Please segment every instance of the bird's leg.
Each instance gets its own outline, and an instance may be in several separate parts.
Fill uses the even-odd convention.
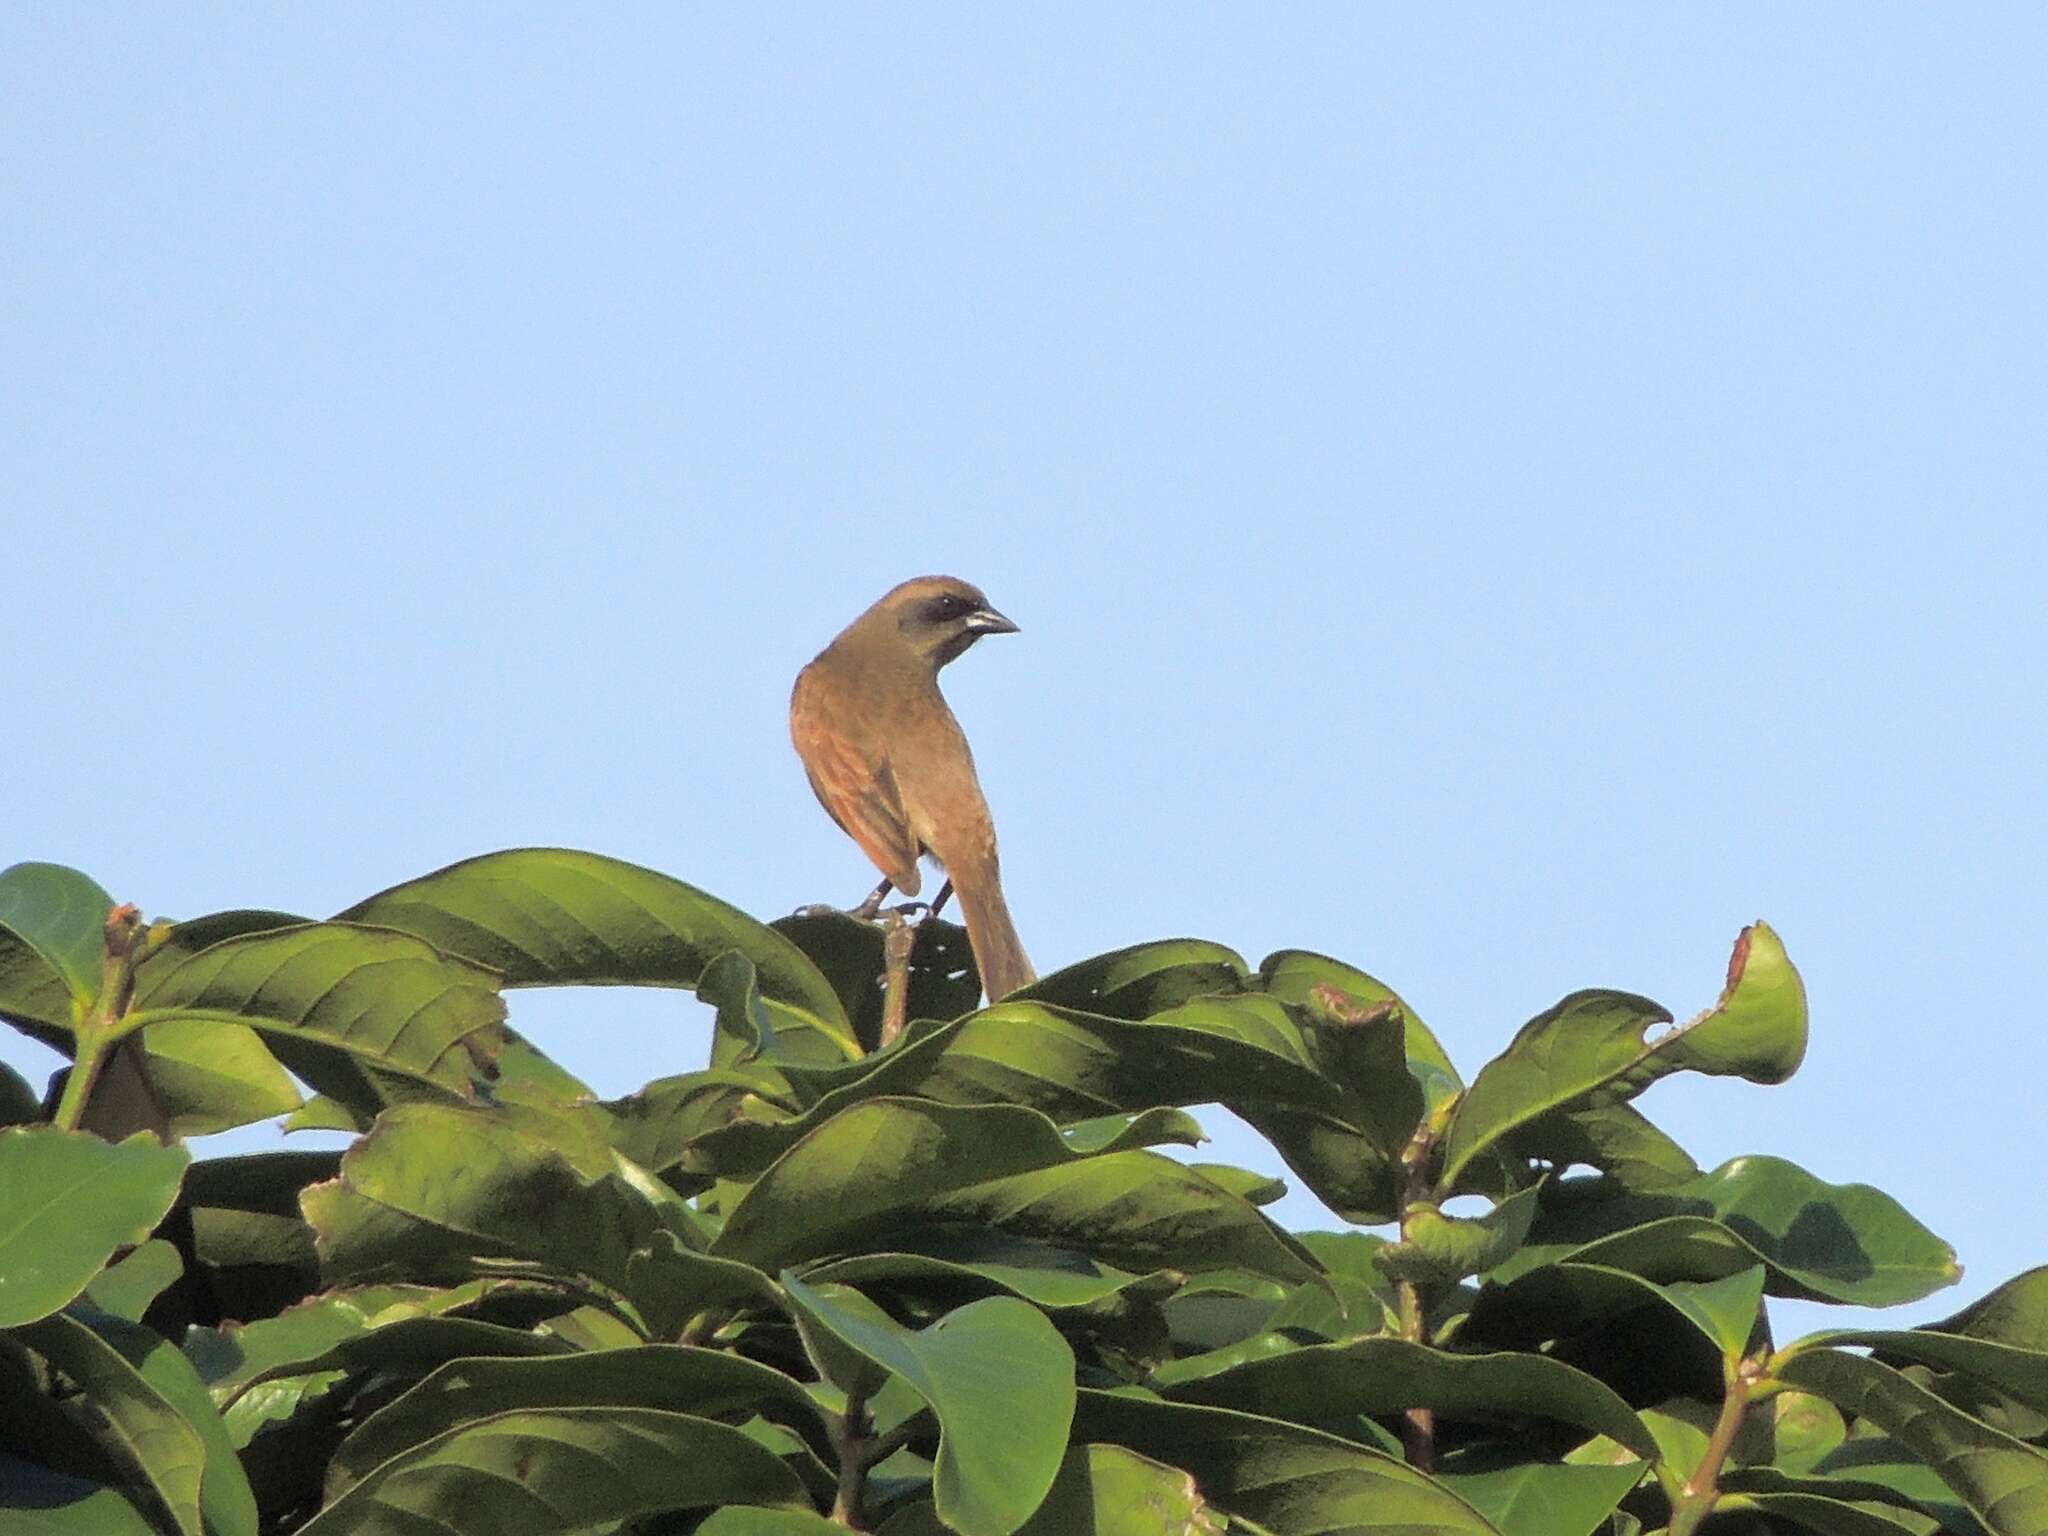
[[[873,921],[877,915],[882,902],[893,889],[892,881],[885,877],[860,904],[851,910],[850,915],[862,921]]]
[[[927,915],[933,918],[937,917],[953,893],[953,885],[949,877],[943,885],[928,909]]]

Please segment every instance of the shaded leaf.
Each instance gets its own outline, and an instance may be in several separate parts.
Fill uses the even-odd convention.
[[[1080,961],[1047,976],[1012,997],[1013,1001],[1025,1000],[1127,1020],[1140,1020],[1199,995],[1240,991],[1249,970],[1241,956],[1224,946],[1200,939],[1176,939],[1140,944]]]
[[[1008,1296],[984,1299],[950,1313],[925,1329],[913,1332],[849,1308],[786,1271],[781,1278],[792,1303],[843,1345],[906,1382],[931,1410],[941,1430],[933,1487],[937,1511],[948,1526],[969,1536],[1010,1536],[1042,1502],[1060,1468],[1075,1405],[1072,1351],[1040,1311]]]
[[[1963,1373],[2038,1411],[2048,1412],[2048,1352],[1929,1329],[1906,1330],[1830,1330],[1799,1340],[1796,1346],[1867,1346],[1889,1363],[1903,1361]]]
[[[522,1359],[452,1359],[364,1421],[337,1450],[327,1469],[331,1497],[372,1476],[380,1466],[465,1423],[507,1411],[623,1407],[716,1418],[737,1413],[759,1414],[797,1430],[818,1446],[825,1443],[817,1407],[801,1384],[768,1366],[724,1352],[673,1345],[646,1345],[592,1354],[558,1354]]]
[[[52,1313],[79,1295],[118,1248],[143,1242],[174,1201],[190,1154],[143,1135],[112,1145],[92,1135],[41,1126],[0,1129],[0,1327],[12,1327]]]
[[[1606,1436],[1646,1457],[1657,1454],[1653,1436],[1621,1397],[1598,1379],[1542,1355],[1509,1353],[1454,1355],[1402,1339],[1381,1337],[1305,1347],[1244,1363],[1166,1388],[1173,1401],[1236,1409],[1270,1418],[1381,1416],[1416,1408],[1433,1408],[1448,1418],[1486,1421],[1537,1418],[1566,1422]]]
[[[43,1117],[41,1098],[24,1078],[10,1065],[0,1061],[0,1127],[38,1123]]]
[[[2040,1266],[2021,1273],[1947,1319],[1928,1325],[1933,1331],[1979,1338],[2041,1352],[2048,1352],[2048,1266]]]
[[[794,1510],[778,1510],[745,1506],[727,1506],[712,1513],[696,1530],[693,1536],[843,1536],[847,1528],[813,1512]]]
[[[1915,1300],[1960,1278],[1955,1252],[1883,1192],[1864,1184],[1830,1184],[1782,1158],[1738,1157],[1684,1185],[1659,1193],[1614,1191],[1601,1179],[1570,1179],[1551,1185],[1526,1245],[1496,1278],[1507,1281],[1542,1264],[1563,1259],[1631,1270],[1657,1280],[1716,1280],[1762,1261],[1770,1271],[1767,1294],[1880,1307]]]
[[[300,1529],[296,1536],[403,1536],[424,1531],[448,1532],[452,1536],[543,1536],[659,1511],[738,1503],[808,1509],[810,1504],[794,1471],[739,1429],[682,1413],[613,1405],[602,1407],[511,1411],[477,1417],[380,1465]]]
[[[1085,1389],[1077,1395],[1075,1439],[1116,1443],[1193,1474],[1205,1497],[1235,1519],[1240,1516],[1279,1532],[1333,1532],[1392,1528],[1411,1536],[1435,1532],[1494,1533],[1496,1528],[1443,1485],[1396,1459],[1300,1425],[1223,1409],[1161,1402]]]
[[[1037,1110],[1058,1122],[1072,1122],[1155,1107],[1266,1098],[1336,1107],[1339,1095],[1313,1069],[1298,1029],[1276,1006],[1259,999],[1274,1017],[1215,1007],[1175,1014],[1171,1022],[1139,1023],[1068,1012],[1012,999],[910,1039],[826,1089],[800,1116],[786,1120],[748,1119],[705,1130],[694,1150],[698,1164],[728,1177],[752,1177],[814,1128],[858,1103],[910,1094],[948,1104],[1018,1106]]]
[[[1560,1172],[1573,1164],[1611,1174],[1619,1185],[1630,1189],[1656,1191],[1678,1187],[1699,1176],[1702,1171],[1683,1148],[1629,1104],[1613,1104],[1596,1108],[1555,1110],[1517,1127],[1505,1140],[1515,1156],[1549,1162]]]
[[[883,931],[877,923],[863,922],[843,912],[806,912],[776,920],[769,926],[795,944],[828,980],[862,1044],[870,1050],[878,1044],[884,1001],[883,979],[886,969]],[[981,999],[980,980],[965,927],[928,917],[918,922],[909,963],[908,1019],[950,1020],[974,1011]]]
[[[814,1284],[830,1282],[853,1286],[889,1283],[1008,1292],[1049,1311],[1088,1307],[1135,1288],[1146,1294],[1162,1294],[1178,1284],[1178,1276],[1162,1271],[1137,1274],[1110,1266],[1087,1254],[992,1231],[949,1231],[930,1229],[909,1234],[912,1250],[879,1252],[830,1261],[806,1272],[806,1280]]]
[[[1298,1280],[1314,1272],[1312,1262],[1251,1206],[1157,1154],[1133,1151],[1088,1156],[1076,1153],[1044,1115],[1014,1106],[946,1106],[910,1099],[878,1099],[846,1110],[812,1131],[764,1173],[734,1208],[711,1253],[768,1268],[833,1253],[851,1245],[881,1247],[892,1230],[928,1219],[975,1221],[1057,1244],[1088,1249],[1111,1263],[1150,1263],[1150,1256],[1204,1241],[1218,1263],[1247,1262]]]
[[[115,1488],[42,1466],[0,1451],[0,1513],[15,1536],[157,1536],[157,1528],[128,1497]]]
[[[1776,1379],[1826,1397],[1846,1411],[1872,1421],[1926,1462],[1996,1536],[2039,1536],[2048,1529],[2048,1452],[2003,1434],[1961,1412],[1930,1391],[1880,1362],[1834,1349],[1794,1347],[1772,1361],[1771,1373]]]
[[[641,1303],[655,1315],[634,1309],[635,1326],[670,1333],[680,1328],[699,1278],[661,1206],[620,1172],[575,1166],[561,1144],[520,1127],[506,1112],[411,1104],[385,1112],[372,1132],[343,1155],[337,1180],[308,1187],[300,1198],[326,1274],[333,1278],[461,1279],[479,1273],[554,1279],[599,1297],[615,1308]]]

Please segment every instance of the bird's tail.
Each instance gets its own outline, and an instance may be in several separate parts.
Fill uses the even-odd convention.
[[[1020,941],[1003,896],[998,873],[992,864],[985,870],[978,870],[963,881],[955,871],[955,887],[985,992],[992,1003],[1038,979]]]

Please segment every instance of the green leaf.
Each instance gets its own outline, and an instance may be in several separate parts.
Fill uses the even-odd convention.
[[[161,1238],[151,1238],[99,1273],[86,1287],[85,1295],[95,1309],[132,1322],[140,1322],[151,1302],[183,1273],[183,1262],[175,1245]]]
[[[514,1030],[504,1029],[504,1044],[496,1059],[491,1095],[499,1101],[572,1105],[594,1100],[596,1096],[588,1086]]]
[[[2040,1266],[2021,1273],[1947,1319],[1928,1325],[1934,1331],[1983,1339],[2041,1352],[2048,1352],[2048,1266]]]
[[[1648,1458],[1657,1454],[1654,1438],[1624,1400],[1598,1379],[1561,1362],[1534,1354],[1453,1355],[1399,1338],[1377,1337],[1298,1348],[1165,1388],[1171,1400],[1234,1409],[1271,1418],[1313,1418],[1325,1421],[1357,1415],[1388,1415],[1414,1408],[1431,1408],[1450,1419],[1486,1422],[1532,1418],[1566,1422],[1606,1436]]]
[[[1897,1359],[1946,1371],[1959,1371],[2034,1409],[2048,1413],[2048,1352],[1929,1329],[1906,1330],[1833,1330],[1806,1337],[1792,1347],[1853,1345],[1869,1347],[1889,1363]]]
[[[798,1117],[780,1121],[745,1119],[700,1131],[692,1162],[728,1177],[751,1178],[816,1127],[854,1105],[878,1098],[910,1095],[956,1105],[996,1104],[1034,1109],[1061,1123],[1163,1106],[1264,1099],[1337,1107],[1340,1097],[1315,1072],[1297,1028],[1270,1002],[1259,1000],[1278,1023],[1218,1007],[1175,1023],[1139,1023],[1068,1012],[1012,999],[911,1039],[825,1091]]]
[[[418,1104],[385,1111],[374,1130],[343,1155],[337,1180],[307,1187],[300,1200],[317,1239],[323,1271],[332,1279],[399,1277],[449,1281],[483,1273],[555,1280],[625,1307],[637,1301],[656,1308],[656,1318],[634,1311],[635,1326],[670,1332],[684,1321],[668,1309],[687,1306],[697,1280],[660,1205],[620,1172],[576,1165],[560,1142],[542,1138],[514,1121],[510,1112]]]
[[[1461,1536],[1496,1536],[1496,1527],[1439,1482],[1389,1456],[1300,1425],[1228,1410],[1161,1402],[1083,1388],[1077,1397],[1075,1440],[1112,1442],[1192,1473],[1205,1497],[1225,1512],[1279,1532],[1399,1531],[1404,1536],[1457,1533]]]
[[[156,1536],[157,1528],[120,1490],[0,1452],[0,1516],[13,1536]]]
[[[848,1109],[819,1126],[778,1159],[741,1198],[711,1248],[711,1254],[767,1268],[852,1249],[887,1246],[891,1233],[932,1220],[970,1221],[1094,1253],[1110,1263],[1151,1265],[1155,1255],[1184,1255],[1187,1242],[1203,1243],[1216,1262],[1241,1264],[1296,1281],[1315,1272],[1308,1256],[1247,1204],[1158,1154],[1134,1150],[1090,1156],[1076,1153],[1044,1115],[1014,1106],[947,1106],[909,1099],[877,1099]]]
[[[40,1126],[0,1129],[0,1327],[12,1327],[51,1314],[79,1295],[117,1249],[144,1241],[171,1206],[190,1155],[182,1149],[163,1146],[144,1134],[113,1145],[87,1134]]]
[[[1678,1187],[1698,1177],[1702,1171],[1683,1148],[1629,1104],[1613,1104],[1598,1108],[1552,1111],[1522,1125],[1505,1140],[1516,1157],[1550,1162],[1558,1173],[1574,1164],[1611,1174],[1619,1185],[1633,1190],[1660,1191]]]
[[[1018,1536],[1222,1536],[1222,1519],[1208,1508],[1194,1479],[1181,1469],[1147,1458],[1120,1446],[1098,1444],[1071,1447],[1050,1492]]]
[[[1240,955],[1224,946],[1200,939],[1176,939],[1140,944],[1077,962],[1014,994],[1014,998],[1136,1022],[1199,995],[1241,991],[1249,969]]]
[[[1997,1431],[1946,1403],[1942,1398],[1880,1362],[1834,1349],[1794,1346],[1772,1362],[1771,1374],[1778,1380],[1829,1398],[1844,1410],[1873,1422],[1931,1466],[1995,1536],[2039,1536],[2048,1530],[2048,1453]]]
[[[1123,1293],[1164,1294],[1179,1282],[1168,1270],[1137,1274],[1110,1266],[1087,1254],[990,1231],[949,1231],[929,1229],[908,1234],[909,1251],[887,1251],[830,1261],[806,1272],[806,1280],[815,1285],[830,1282],[851,1286],[890,1284],[975,1293],[1004,1292],[1051,1311],[1090,1307]]]
[[[905,1381],[931,1409],[941,1430],[934,1482],[935,1505],[946,1525],[969,1536],[1007,1536],[1018,1529],[1044,1499],[1060,1469],[1074,1408],[1074,1360],[1070,1349],[1040,1310],[1008,1297],[987,1298],[951,1312],[926,1329],[912,1332],[845,1307],[786,1271],[780,1278],[793,1304],[846,1347]]]
[[[622,1407],[717,1418],[732,1414],[757,1414],[794,1429],[815,1446],[826,1447],[822,1419],[803,1385],[768,1366],[724,1352],[674,1345],[643,1345],[636,1348],[527,1358],[452,1359],[365,1420],[336,1450],[327,1471],[329,1495],[337,1495],[374,1475],[379,1467],[422,1446],[448,1430],[482,1417],[513,1411]]]
[[[1868,1502],[1853,1502],[1843,1497],[1800,1491],[1749,1492],[1740,1490],[1722,1492],[1713,1509],[1724,1525],[1732,1523],[1732,1518],[1747,1513],[1766,1517],[1765,1529],[1776,1530],[1788,1523],[1827,1536],[1933,1536],[1940,1528],[1933,1518]]]
[[[1283,1179],[1232,1165],[1204,1162],[1191,1162],[1184,1165],[1187,1169],[1253,1205],[1262,1206],[1276,1202],[1286,1196],[1289,1188]]]
[[[1460,1337],[1532,1350],[1547,1341],[1614,1326],[1647,1306],[1657,1306],[1704,1338],[1725,1362],[1737,1357],[1745,1347],[1759,1310],[1754,1292],[1760,1290],[1765,1271],[1756,1265],[1711,1282],[1670,1281],[1660,1284],[1633,1273],[1598,1265],[1575,1262],[1547,1264],[1503,1286],[1488,1284],[1475,1302]],[[1638,1341],[1638,1353],[1670,1354],[1670,1345],[1644,1337],[1639,1315],[1628,1324]]]
[[[1805,1050],[1806,1018],[1803,987],[1774,931],[1760,922],[1742,931],[1730,963],[1727,983],[1718,1004],[1685,1025],[1648,1042],[1646,1031],[1672,1017],[1657,1004],[1631,994],[1597,990],[1574,993],[1523,1027],[1503,1054],[1484,1067],[1454,1114],[1445,1141],[1441,1189],[1455,1191],[1464,1172],[1482,1151],[1540,1116],[1561,1110],[1599,1107],[1629,1099],[1661,1077],[1683,1069],[1770,1084],[1784,1081],[1797,1068]]]
[[[1446,1051],[1405,1000],[1379,980],[1341,961],[1306,950],[1283,950],[1268,956],[1259,969],[1259,980],[1265,993],[1289,1004],[1306,1005],[1318,987],[1332,988],[1361,1007],[1389,1001],[1398,1006],[1403,1017],[1405,1054],[1411,1073],[1426,1085],[1442,1083],[1455,1091],[1463,1082]],[[1429,1101],[1433,1109],[1438,1100],[1432,1094]]]
[[[519,1410],[477,1416],[377,1467],[298,1530],[297,1536],[352,1536],[432,1530],[454,1536],[545,1536],[661,1511],[740,1503],[804,1509],[810,1508],[795,1472],[739,1429],[682,1413],[614,1405],[598,1407]]]
[[[1719,1279],[1762,1261],[1770,1269],[1767,1294],[1884,1307],[1918,1299],[1960,1278],[1954,1251],[1883,1192],[1863,1184],[1830,1184],[1782,1158],[1738,1157],[1688,1183],[1658,1193],[1614,1191],[1604,1179],[1570,1179],[1551,1185],[1525,1248],[1495,1276],[1504,1283],[1542,1264],[1562,1259],[1630,1270],[1660,1281]]]
[[[1134,1113],[1118,1113],[1061,1125],[1058,1130],[1072,1151],[1091,1155],[1134,1148],[1164,1145],[1198,1146],[1208,1139],[1197,1120],[1179,1108],[1159,1107]],[[1241,1194],[1233,1175],[1243,1170],[1225,1170],[1212,1182]],[[1248,1175],[1258,1186],[1267,1182]],[[1182,1166],[1197,1172],[1193,1163]]]
[[[258,1518],[254,1497],[227,1435],[192,1367],[174,1346],[150,1330],[104,1313],[67,1311],[54,1314],[17,1331],[17,1337],[82,1386],[186,1536],[255,1536]]]
[[[541,985],[638,985],[694,988],[709,961],[735,949],[755,962],[763,997],[796,1008],[835,1030],[850,1055],[857,1054],[845,1012],[828,982],[789,940],[715,897],[654,871],[592,853],[532,847],[471,858],[373,896],[340,914],[340,920],[396,928],[494,969],[509,987]]]
[[[0,871],[0,927],[12,933],[62,980],[76,1007],[81,1011],[97,997],[101,983],[105,950],[105,923],[116,902],[92,879],[64,865],[24,862]]]
[[[339,922],[267,931],[225,939],[190,954],[179,950],[145,963],[138,972],[134,1020],[152,1026],[191,1019],[242,1024],[259,1030],[270,1050],[303,1080],[360,1111],[370,1112],[402,1097],[468,1098],[475,1074],[489,1065],[501,1044],[505,1009],[491,974],[407,935]]]
[[[1410,1206],[1403,1218],[1403,1238],[1380,1249],[1377,1261],[1382,1272],[1396,1279],[1441,1284],[1489,1271],[1506,1262],[1524,1242],[1536,1212],[1539,1187],[1532,1186],[1504,1199],[1482,1218],[1447,1217],[1433,1203],[1423,1202]]]
[[[0,1127],[39,1123],[43,1118],[41,1098],[19,1072],[4,1062],[0,1062]]]
[[[885,998],[882,982],[886,969],[883,931],[880,924],[860,921],[843,912],[805,912],[771,922],[771,928],[793,942],[828,980],[861,1042],[871,1049],[878,1043]],[[908,1019],[950,1020],[973,1012],[981,1000],[980,981],[965,927],[928,917],[917,923],[909,964]]]
[[[695,1536],[844,1536],[847,1528],[813,1512],[793,1510],[776,1510],[745,1506],[728,1506],[713,1512],[696,1530]]]
[[[267,1423],[289,1417],[304,1401],[323,1394],[349,1374],[383,1373],[389,1380],[423,1374],[449,1359],[468,1356],[525,1356],[565,1352],[570,1346],[554,1337],[438,1313],[476,1302],[485,1290],[482,1282],[452,1290],[407,1286],[365,1287],[330,1293],[267,1318],[187,1331],[183,1346],[220,1409],[234,1445],[244,1448]]]
[[[1439,1473],[1439,1479],[1502,1531],[1541,1533],[1545,1536],[1585,1536],[1597,1529],[1644,1475],[1645,1463],[1637,1462],[1606,1466],[1525,1464],[1481,1472]]]
[[[336,1175],[339,1153],[293,1151],[200,1160],[187,1171],[181,1203],[192,1221],[193,1247],[188,1259],[189,1277],[227,1317],[267,1316],[297,1301],[320,1283],[312,1233],[300,1216],[299,1197],[304,1185]]]
[[[284,1068],[247,1025],[215,1017],[175,1017],[142,1029],[136,1038],[150,1092],[165,1116],[171,1135],[181,1138],[212,1134],[293,1111],[303,1099]]]
[[[1660,1288],[1672,1306],[1696,1326],[1719,1351],[1725,1365],[1731,1372],[1746,1353],[1759,1322],[1761,1302],[1767,1271],[1760,1265],[1717,1280],[1704,1282],[1670,1281]]]

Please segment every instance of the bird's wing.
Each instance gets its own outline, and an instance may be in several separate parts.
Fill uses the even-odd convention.
[[[814,792],[834,821],[854,840],[898,890],[913,896],[919,889],[918,846],[894,776],[887,761],[871,762],[836,731],[809,733],[801,755]]]

